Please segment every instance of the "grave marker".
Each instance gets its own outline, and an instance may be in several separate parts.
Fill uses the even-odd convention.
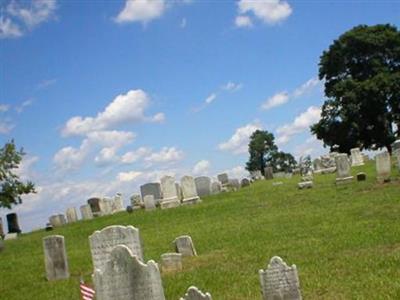
[[[180,300],[212,300],[211,294],[207,293],[204,293],[196,287],[194,286],[190,286],[192,287],[189,287],[186,293],[183,298],[180,298]]]
[[[43,243],[45,262],[46,276],[49,281],[51,280],[68,279],[70,275],[69,273],[68,262],[65,246],[64,237],[60,235],[51,235],[43,238]]]
[[[196,251],[192,240],[190,236],[186,235],[183,235],[178,237],[174,240],[175,248],[176,252],[182,254],[182,256],[197,256],[197,252]]]
[[[381,183],[390,181],[391,167],[391,158],[389,153],[387,152],[384,152],[377,154],[375,158],[376,159],[376,163],[377,181]]]
[[[202,201],[201,200],[197,193],[195,183],[193,177],[189,176],[183,176],[181,180],[181,185],[183,197],[182,204],[195,204]]]
[[[171,176],[163,176],[161,179],[161,186],[162,198],[160,201],[160,205],[161,209],[173,208],[176,207],[180,206],[180,201],[177,194],[177,191],[175,183],[175,178]]]

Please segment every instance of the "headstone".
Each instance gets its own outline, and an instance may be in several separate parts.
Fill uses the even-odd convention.
[[[368,162],[370,159],[370,157],[366,154],[362,154],[363,160],[364,162]]]
[[[397,139],[394,143],[393,142],[391,146],[392,148],[392,154],[395,155],[400,153],[400,139]]]
[[[391,167],[391,158],[389,153],[387,152],[384,152],[377,154],[375,158],[376,159],[376,163],[377,181],[381,183],[390,181]]]
[[[95,231],[89,238],[90,248],[92,256],[93,266],[94,269],[103,269],[105,264],[109,259],[110,254],[113,248],[118,245],[124,245],[128,247],[132,253],[132,254],[137,256],[139,260],[143,261],[143,255],[141,242],[139,233],[139,229],[132,226],[113,225],[104,228],[100,231]]]
[[[241,181],[241,185],[242,189],[244,187],[246,187],[250,185],[250,180],[246,178],[243,178]]]
[[[101,199],[96,197],[86,200],[91,209],[93,217],[97,217],[102,215],[100,204]]]
[[[4,235],[4,231],[2,219],[0,216],[0,238],[3,238],[5,234]]]
[[[115,213],[120,212],[125,210],[124,207],[122,195],[121,193],[117,193],[114,197],[113,201],[112,202],[112,213]]]
[[[166,253],[161,255],[161,266],[162,272],[174,272],[181,271],[182,269],[182,254],[178,253]]]
[[[347,154],[343,153],[339,154],[337,154],[335,158],[336,162],[336,173],[337,171],[336,180],[336,184],[339,184],[349,182],[353,180],[353,176],[351,176],[351,166]]]
[[[88,205],[83,205],[80,207],[81,217],[82,215],[82,220],[88,220],[93,219],[93,215],[90,205],[86,204]]]
[[[191,237],[187,235],[177,237],[174,241],[175,247],[175,249],[177,253],[181,253],[183,257],[190,256],[197,256],[197,253],[193,244]]]
[[[263,300],[302,300],[300,289],[299,278],[298,279],[297,269],[295,265],[288,267],[286,263],[279,257],[275,255],[270,261],[268,265],[266,270],[260,270],[259,275]]]
[[[201,202],[201,200],[197,194],[195,183],[193,177],[189,176],[183,176],[181,179],[181,185],[183,197],[182,204],[195,204],[199,202]]]
[[[161,181],[161,186],[162,198],[160,201],[160,205],[161,209],[165,209],[172,208],[180,206],[180,201],[177,194],[177,191],[175,183],[175,178],[171,176],[163,176],[160,181]]]
[[[60,227],[66,224],[66,220],[64,215],[60,214],[56,215],[54,215],[49,218],[49,222],[54,228],[59,227]]]
[[[399,150],[396,154],[397,159],[397,163],[399,171],[400,171],[400,152]]]
[[[14,240],[18,238],[18,234],[16,233],[9,233],[5,235],[4,240]]]
[[[176,182],[175,185],[177,192],[178,198],[181,202],[183,198],[182,194],[182,190],[179,183]]]
[[[229,181],[229,185],[231,189],[231,190],[236,191],[240,189],[240,183],[238,179],[230,179]]]
[[[64,241],[64,237],[60,235],[51,235],[43,238],[43,243],[45,262],[46,276],[48,280],[68,279],[70,275],[69,273],[68,262]]]
[[[66,216],[68,223],[73,223],[77,221],[78,221],[78,217],[75,207],[70,207],[72,208],[67,208],[66,212]]]
[[[357,181],[365,181],[366,179],[366,173],[362,172],[358,172],[360,173],[357,173]]]
[[[147,183],[147,184],[140,186],[140,189],[142,198],[143,200],[145,196],[149,195],[153,195],[154,199],[156,202],[156,204],[158,204],[161,198],[161,188],[160,183]]]
[[[313,165],[314,172],[317,171],[318,171],[324,168],[322,164],[322,162],[320,158],[316,158],[315,160],[314,158]]]
[[[352,166],[360,166],[364,165],[364,162],[362,154],[359,148],[354,148],[350,150],[351,152],[351,160]]]
[[[21,230],[18,223],[18,217],[16,213],[11,213],[6,215],[8,227],[8,233],[21,233]]]
[[[52,231],[53,229],[53,225],[50,223],[46,223],[45,231]]]
[[[211,195],[211,180],[209,177],[205,176],[195,177],[195,182],[197,193],[199,197],[207,196]]]
[[[222,189],[220,182],[213,182],[211,185],[211,193],[214,195],[220,193]]]
[[[210,293],[204,293],[196,287],[194,286],[190,286],[183,298],[180,298],[180,300],[212,300],[212,297]]]
[[[224,173],[220,174],[217,177],[219,182],[223,185],[227,184],[229,183],[229,179],[228,174]]]
[[[273,179],[273,167],[268,166],[264,168],[264,175],[265,179],[269,180],[272,179]]]
[[[93,279],[96,292],[96,300],[165,300],[160,273],[157,264],[151,260],[146,264],[140,261],[136,255],[133,255],[129,248],[124,245],[117,245],[111,252],[108,260],[105,264],[103,270],[95,269]]]
[[[256,170],[254,171],[250,171],[250,176],[253,181],[254,179],[254,181],[263,179],[263,176],[261,171],[260,170]]]
[[[104,197],[99,201],[99,205],[102,216],[104,216],[112,214],[113,206],[113,202],[114,200],[110,198]]]
[[[151,210],[157,209],[156,208],[155,200],[153,195],[147,195],[145,196],[144,197],[144,206],[146,211]]]
[[[140,209],[141,209],[143,202],[142,204],[142,199],[140,195],[138,194],[134,194],[130,197],[131,203],[131,207],[132,205],[133,210]]]

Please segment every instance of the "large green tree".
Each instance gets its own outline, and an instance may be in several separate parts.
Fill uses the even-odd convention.
[[[14,141],[12,141],[5,144],[0,150],[0,207],[10,208],[14,205],[22,203],[21,195],[35,192],[34,184],[31,182],[22,182],[19,177],[15,172],[22,160],[24,154],[23,149],[17,150]]]
[[[376,149],[386,146],[391,152],[391,144],[399,134],[400,122],[400,33],[394,25],[382,25],[370,26],[362,25],[354,28],[341,35],[321,56],[319,66],[319,78],[325,82],[325,94],[327,99],[323,105],[320,121],[311,127],[311,131],[328,146],[332,149],[336,147],[340,152],[349,152],[351,148],[356,147],[363,149]],[[393,130],[393,125],[397,125],[397,131]]]

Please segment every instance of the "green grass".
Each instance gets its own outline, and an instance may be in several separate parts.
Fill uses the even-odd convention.
[[[281,256],[288,264],[297,264],[303,299],[400,299],[400,175],[397,167],[393,166],[391,183],[381,185],[375,182],[374,162],[370,162],[365,166],[352,169],[354,176],[359,170],[367,173],[367,181],[352,183],[338,187],[334,186],[335,174],[315,176],[315,188],[308,190],[298,190],[296,185],[299,180],[298,176],[288,179],[276,179],[284,185],[273,186],[271,181],[260,181],[239,191],[204,198],[202,204],[161,211],[122,213],[89,221],[82,221],[57,229],[50,233],[42,231],[22,235],[18,240],[5,242],[7,247],[0,255],[0,299],[79,299],[78,281],[81,274],[90,282],[92,269],[88,237],[94,231],[113,224],[132,225],[139,228],[144,245],[145,259],[159,261],[160,254],[173,251],[172,241],[179,235],[188,234],[192,236],[199,257],[185,259],[183,272],[163,275],[163,284],[167,300],[179,299],[190,285],[195,285],[204,291],[209,291],[215,299],[261,299],[258,277],[258,270],[265,267],[270,258],[275,255]],[[42,238],[50,234],[60,234],[65,236],[71,276],[70,280],[47,282],[45,278]]]

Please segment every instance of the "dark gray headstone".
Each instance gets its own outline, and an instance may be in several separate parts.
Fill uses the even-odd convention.
[[[8,227],[8,233],[21,233],[21,230],[18,223],[18,218],[16,213],[11,213],[6,215]]]
[[[219,182],[223,185],[227,184],[229,183],[229,179],[228,174],[224,173],[220,174],[217,177]]]
[[[101,199],[96,197],[95,198],[91,198],[87,200],[88,205],[90,205],[91,210],[93,214],[93,216],[100,216],[101,214],[101,210],[100,203]]]
[[[357,181],[365,181],[366,179],[366,173],[362,172],[358,172],[360,173],[357,173]]]
[[[209,177],[205,176],[195,177],[195,182],[197,193],[199,197],[212,195],[211,194],[211,180]]]
[[[266,167],[265,167],[264,171],[264,175],[265,179],[269,180],[272,179],[273,179],[273,168],[268,166]]]

